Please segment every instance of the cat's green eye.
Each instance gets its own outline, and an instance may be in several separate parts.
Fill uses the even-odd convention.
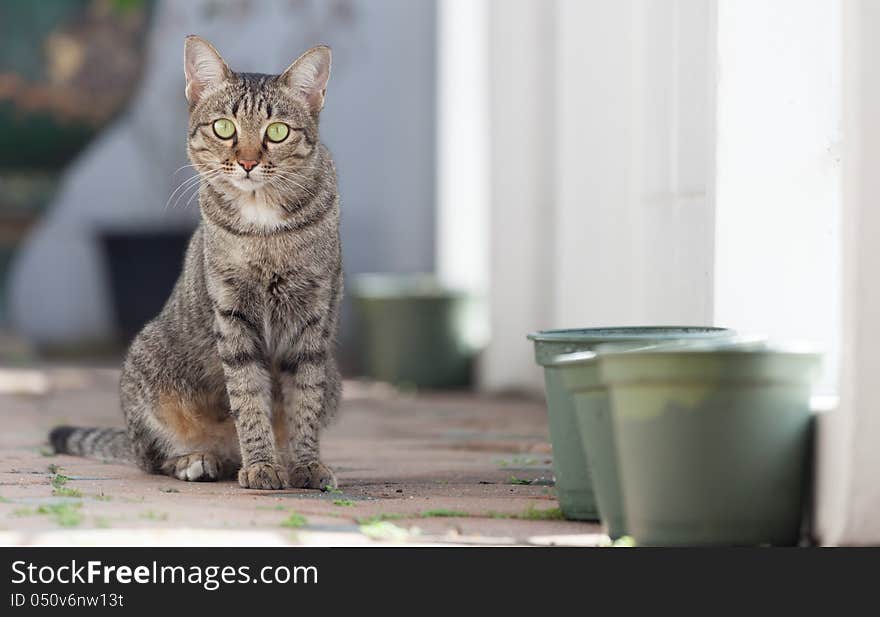
[[[281,122],[273,122],[266,129],[266,135],[269,140],[273,142],[280,142],[287,138],[290,129],[287,125]]]
[[[226,139],[230,138],[235,134],[236,130],[234,123],[230,120],[225,118],[219,118],[213,124],[213,129],[216,135],[222,139]]]

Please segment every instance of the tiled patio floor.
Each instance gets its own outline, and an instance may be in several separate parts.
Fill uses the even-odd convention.
[[[116,392],[118,372],[105,369],[55,369],[25,371],[4,369],[0,376],[0,544],[327,544],[334,545],[395,542],[477,544],[596,544],[603,541],[598,525],[553,519],[555,500],[545,413],[541,402],[519,399],[484,398],[461,394],[402,396],[382,386],[348,382],[339,421],[324,435],[324,458],[337,472],[340,483],[338,494],[302,490],[249,491],[233,483],[185,483],[167,477],[146,475],[135,467],[64,456],[49,456],[44,443],[48,428],[59,423],[108,426],[121,425]],[[80,496],[53,496],[53,471],[70,478],[64,486]]]

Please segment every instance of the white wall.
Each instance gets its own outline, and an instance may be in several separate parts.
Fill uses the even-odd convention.
[[[489,3],[490,144],[490,290],[493,338],[483,362],[482,384],[487,390],[541,386],[524,333],[535,328],[657,322],[721,323],[745,331],[762,331],[778,338],[808,338],[824,345],[830,356],[822,389],[841,391],[840,409],[819,419],[817,536],[825,544],[880,543],[880,413],[880,367],[875,346],[880,339],[880,210],[880,176],[875,172],[880,156],[880,41],[880,4],[870,0],[680,1],[518,0]]]
[[[713,175],[713,79],[714,3],[701,0],[631,0],[616,2],[597,0],[520,0],[489,2],[490,163],[489,282],[492,337],[482,362],[481,385],[488,390],[540,388],[541,381],[524,334],[537,329],[607,325],[668,324],[708,324],[712,321]]]
[[[558,35],[557,144],[555,265],[557,269],[552,325],[556,327],[663,324],[709,324],[713,318],[711,286],[713,217],[711,195],[714,109],[712,103],[712,23],[714,3],[701,0],[635,0],[611,3],[600,0],[561,0],[557,17]]]
[[[841,401],[838,411],[822,418],[819,434],[819,467],[818,532],[824,544],[880,544],[880,483],[877,478],[880,467],[880,385],[877,346],[880,341],[880,245],[877,240],[880,235],[880,177],[877,173],[880,156],[880,68],[876,60],[880,55],[880,43],[876,36],[880,23],[880,4],[869,0],[849,0],[843,3],[843,125],[842,292],[842,332],[840,374]]]
[[[489,303],[491,338],[480,364],[479,382],[487,390],[539,388],[541,382],[525,337],[529,331],[552,324],[552,231],[554,206],[553,161],[553,102],[555,98],[554,17],[555,4],[531,0],[490,0],[488,33],[489,47],[489,176],[490,180],[489,249]]]
[[[528,355],[520,339],[529,330],[552,327],[655,324],[717,324],[781,338],[809,338],[830,352],[822,390],[835,390],[839,343],[839,91],[839,0],[745,0],[719,3],[702,0],[558,0],[551,2],[523,0],[489,4],[490,186],[492,209],[489,235],[492,342],[485,358],[482,384],[490,390],[539,384],[534,369],[513,354]]]
[[[437,168],[437,220],[436,267],[438,276],[449,286],[484,296],[488,288],[489,268],[489,119],[488,6],[484,0],[443,0],[437,4],[438,47]]]
[[[840,116],[840,2],[836,0],[741,0],[719,3],[718,14],[717,166],[714,293],[716,322],[744,331],[764,333],[780,339],[812,340],[828,352],[822,391],[835,391],[839,345],[839,302]]]

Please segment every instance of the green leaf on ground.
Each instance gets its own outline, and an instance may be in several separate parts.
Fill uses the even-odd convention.
[[[293,511],[288,517],[288,518],[281,522],[281,526],[285,527],[294,528],[301,528],[307,525],[307,519],[302,515]]]

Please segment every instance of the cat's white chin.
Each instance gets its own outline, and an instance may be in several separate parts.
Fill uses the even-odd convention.
[[[230,183],[237,189],[243,192],[251,192],[260,188],[264,185],[263,181],[248,177],[240,178],[233,177],[229,179]]]

